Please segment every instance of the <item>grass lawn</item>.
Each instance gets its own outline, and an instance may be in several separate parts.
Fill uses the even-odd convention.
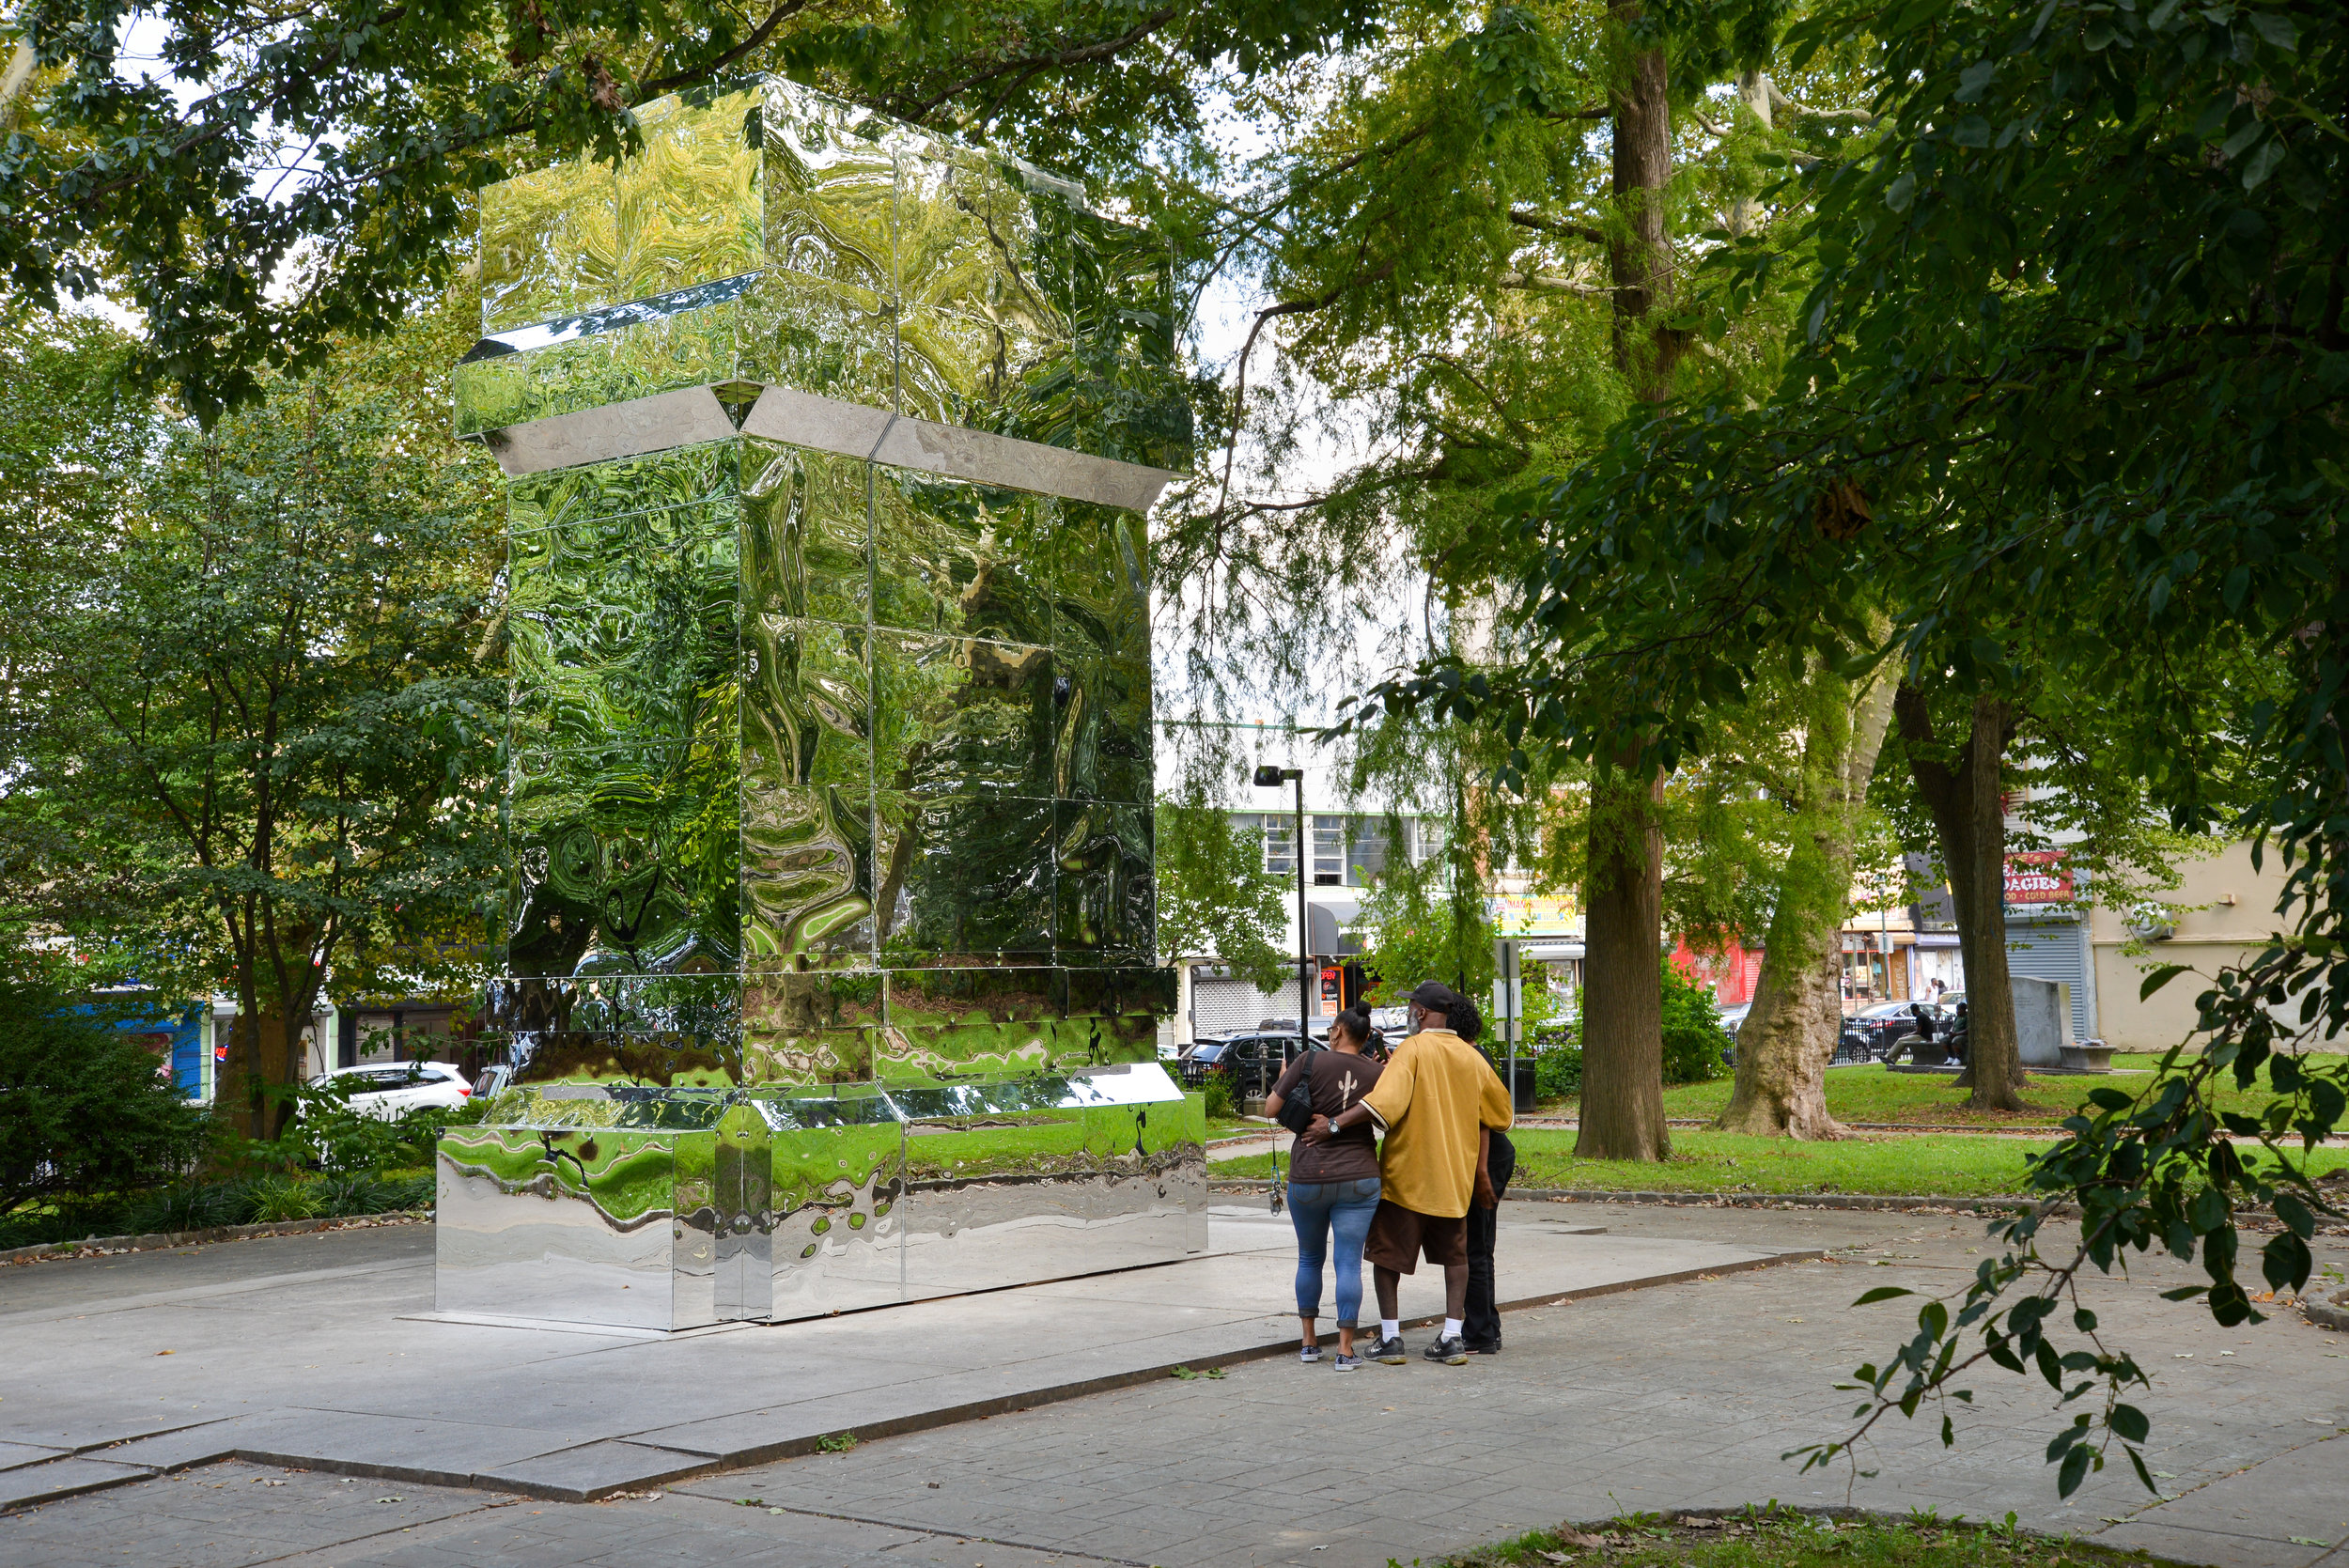
[[[1952,1088],[1944,1076],[1893,1072],[1879,1064],[1829,1068],[1825,1079],[1829,1112],[1846,1122],[1946,1125],[1952,1126],[2052,1126],[2078,1105],[2092,1087],[2107,1086],[2133,1095],[2151,1091],[2155,1081],[2149,1074],[2118,1073],[2109,1077],[2031,1077],[2022,1097],[2031,1109],[2022,1113],[1976,1113],[1963,1109],[1968,1092]],[[1725,1078],[1705,1082],[1670,1086],[1663,1092],[1666,1113],[1670,1118],[1712,1120],[1728,1103],[1733,1083]],[[2255,1115],[2270,1098],[2263,1082],[2249,1092],[2236,1090],[2228,1076],[2219,1087],[2219,1108]],[[2159,1057],[2114,1055],[2114,1066],[2153,1070]],[[1579,1103],[1569,1099],[1542,1109],[1574,1115]]]
[[[1741,1193],[1988,1196],[2019,1193],[2027,1157],[2046,1144],[2042,1141],[1962,1134],[1884,1134],[1826,1143],[1674,1129],[1672,1157],[1664,1164],[1576,1159],[1574,1132],[1530,1128],[1512,1134],[1519,1155],[1514,1187],[1527,1188]],[[1220,1177],[1259,1177],[1270,1174],[1270,1156],[1213,1162],[1210,1173]],[[2319,1150],[2310,1163],[2319,1172],[2349,1163],[2349,1149]]]
[[[1655,1514],[1630,1514],[1581,1530],[1567,1525],[1480,1548],[1449,1560],[1444,1568],[1548,1568],[1565,1562],[1580,1568],[2109,1568],[2150,1560],[2144,1555],[2076,1541],[2014,1533],[1996,1525],[1985,1528],[1921,1513],[1905,1521],[1815,1519],[1789,1513],[1750,1510],[1747,1517],[1705,1522],[1714,1528],[1703,1529]]]

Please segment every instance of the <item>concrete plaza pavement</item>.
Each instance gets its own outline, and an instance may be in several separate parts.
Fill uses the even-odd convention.
[[[679,1482],[648,1495],[587,1505],[240,1463],[215,1464],[33,1508],[0,1520],[0,1565],[298,1563],[303,1568],[612,1565],[947,1563],[1365,1564],[1427,1560],[1536,1526],[1630,1510],[1726,1508],[1765,1500],[1999,1517],[2226,1568],[2349,1568],[2349,1341],[2280,1313],[2263,1326],[2219,1330],[2199,1306],[2162,1303],[2155,1293],[2194,1274],[2167,1260],[2139,1260],[2134,1280],[2091,1281],[2089,1302],[2152,1373],[2150,1459],[2164,1490],[2156,1503],[2119,1464],[2061,1503],[2041,1452],[2063,1420],[2045,1384],[1983,1369],[1953,1450],[1939,1446],[1937,1419],[1890,1423],[1861,1460],[1876,1476],[1801,1474],[1781,1453],[1844,1431],[1852,1396],[1831,1388],[1859,1360],[1879,1358],[1907,1325],[1914,1303],[1851,1310],[1860,1290],[1886,1282],[1941,1292],[1961,1285],[1985,1248],[1980,1220],[1936,1215],[1520,1204],[1502,1246],[1504,1275],[1535,1239],[1533,1211],[1610,1229],[1605,1239],[1770,1251],[1827,1250],[1828,1260],[1706,1277],[1511,1313],[1504,1354],[1455,1369],[1420,1363],[1342,1375],[1284,1358],[1234,1363],[1222,1379],[1155,1379],[1085,1397]],[[493,1363],[474,1360],[439,1372],[452,1407]],[[572,1399],[565,1359],[532,1361],[521,1373],[554,1377],[543,1403]],[[253,1321],[307,1311],[295,1287],[243,1310]],[[0,1389],[0,1423],[15,1423],[22,1362],[13,1354]],[[933,1362],[943,1348],[915,1333],[895,1355]],[[2349,1245],[2319,1239],[2321,1264],[2349,1266]],[[1053,1347],[1003,1339],[1005,1358]],[[1131,1303],[1097,1297],[1090,1310],[1117,1316]],[[698,1341],[714,1350],[746,1343],[737,1333]],[[151,1323],[191,1309],[140,1309]]]
[[[432,1317],[431,1232],[419,1226],[30,1265],[0,1275],[0,1335],[10,1350],[0,1391],[0,1507],[236,1457],[425,1483],[489,1486],[571,1501],[811,1451],[821,1439],[910,1431],[1259,1355],[1293,1334],[1293,1320],[1271,1312],[1288,1297],[1295,1246],[1287,1219],[1235,1204],[1215,1213],[1209,1253],[1181,1263],[784,1325],[737,1325],[685,1333],[513,1327]],[[1554,1206],[1510,1223],[1514,1297],[1560,1296],[1768,1264],[1774,1250],[1702,1239],[1612,1236]],[[1440,1312],[1440,1278],[1423,1276],[1406,1293],[1408,1312]]]

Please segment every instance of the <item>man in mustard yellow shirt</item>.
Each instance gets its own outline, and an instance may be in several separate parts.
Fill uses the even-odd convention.
[[[1362,1253],[1371,1264],[1381,1319],[1379,1339],[1362,1355],[1391,1364],[1403,1364],[1408,1356],[1399,1332],[1399,1281],[1423,1257],[1445,1271],[1447,1309],[1441,1334],[1423,1353],[1428,1359],[1458,1366],[1469,1357],[1460,1334],[1468,1284],[1467,1216],[1471,1201],[1493,1203],[1488,1170],[1489,1130],[1506,1130],[1513,1122],[1509,1096],[1486,1057],[1448,1027],[1447,1014],[1460,1005],[1455,992],[1433,980],[1416,988],[1408,1001],[1411,1031],[1369,1093],[1333,1121],[1318,1116],[1300,1139],[1317,1143],[1340,1128],[1371,1120],[1383,1136],[1379,1154],[1381,1195]]]

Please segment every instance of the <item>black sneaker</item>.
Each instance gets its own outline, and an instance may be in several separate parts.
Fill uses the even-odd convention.
[[[1398,1336],[1365,1341],[1357,1339],[1357,1357],[1392,1365],[1407,1364],[1408,1351],[1402,1339]]]
[[[1499,1354],[1501,1348],[1501,1341],[1495,1341],[1469,1343],[1466,1347],[1472,1355],[1489,1356]]]
[[[1426,1347],[1423,1354],[1425,1359],[1450,1365],[1465,1365],[1470,1354],[1459,1336],[1442,1336]]]

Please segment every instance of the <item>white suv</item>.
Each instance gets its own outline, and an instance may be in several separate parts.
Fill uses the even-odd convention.
[[[410,1110],[428,1107],[457,1109],[467,1104],[473,1089],[456,1065],[439,1061],[356,1065],[311,1079],[312,1088],[350,1085],[350,1109],[360,1113],[393,1120]]]

